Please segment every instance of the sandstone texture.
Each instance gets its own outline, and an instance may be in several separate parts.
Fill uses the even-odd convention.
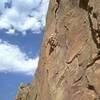
[[[41,47],[41,53],[39,62],[35,77],[35,78],[31,84],[31,86],[29,94],[27,98],[25,99],[17,99],[20,100],[100,100],[100,0],[50,0],[49,8],[47,16],[47,20],[46,25],[44,37]]]

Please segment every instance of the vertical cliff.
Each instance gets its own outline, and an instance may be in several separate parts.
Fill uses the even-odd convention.
[[[34,80],[33,80],[31,88],[26,100],[100,100],[100,0],[50,0],[49,8],[48,12],[46,25],[44,37],[41,48],[41,53],[37,71],[36,70],[36,75]]]

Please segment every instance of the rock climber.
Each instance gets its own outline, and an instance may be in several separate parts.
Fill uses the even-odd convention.
[[[52,36],[50,36],[47,44],[51,45],[50,46],[49,56],[52,52],[53,52],[55,48],[58,44],[56,37],[52,34],[50,35]]]

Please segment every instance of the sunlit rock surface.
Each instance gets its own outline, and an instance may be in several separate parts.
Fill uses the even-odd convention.
[[[29,95],[24,99],[16,99],[19,100],[100,100],[100,0],[50,0],[49,8],[47,18],[47,23],[46,25],[44,38],[41,47],[41,53],[39,62],[38,67],[35,78],[31,84]]]

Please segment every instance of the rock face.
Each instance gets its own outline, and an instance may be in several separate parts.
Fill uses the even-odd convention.
[[[22,83],[21,83],[17,94],[15,100],[27,100],[28,97],[29,99],[30,88],[31,90],[31,85],[26,85]]]
[[[47,18],[47,22],[45,30],[45,33],[43,41],[41,48],[41,52],[40,59],[36,73],[35,79],[33,80],[30,92],[30,94],[27,99],[18,99],[21,100],[100,100],[100,0],[50,0],[49,8]]]

